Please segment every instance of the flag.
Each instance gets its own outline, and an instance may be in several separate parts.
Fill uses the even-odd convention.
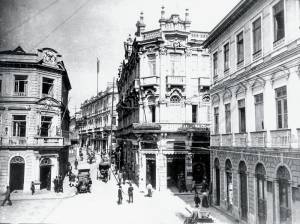
[[[99,74],[100,68],[100,61],[97,57],[97,74]]]

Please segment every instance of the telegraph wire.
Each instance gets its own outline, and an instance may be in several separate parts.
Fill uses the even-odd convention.
[[[62,26],[65,24],[74,16],[90,2],[92,0],[87,0],[82,4],[77,8],[77,9],[73,11],[74,12],[70,15],[59,24],[52,30],[43,38],[36,44],[31,48],[34,49],[43,42],[47,39]]]
[[[44,12],[52,6],[59,2],[59,0],[54,0],[54,1],[50,3],[50,4],[43,8],[38,10],[35,14],[29,17],[19,24],[9,29],[10,30],[5,31],[3,35],[7,35],[17,29],[21,27],[37,16],[42,13]]]

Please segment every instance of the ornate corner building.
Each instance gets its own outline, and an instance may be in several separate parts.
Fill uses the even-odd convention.
[[[98,95],[91,98],[83,102],[81,106],[80,116],[76,120],[76,128],[79,132],[79,145],[90,148],[93,150],[104,153],[107,153],[112,144],[114,151],[116,142],[115,139],[115,132],[117,128],[117,119],[116,106],[118,99],[117,87],[111,83],[108,83],[106,90],[98,93]],[[111,107],[113,102],[113,108]]]
[[[14,50],[0,52],[0,162],[0,191],[5,190],[8,184],[12,190],[19,190],[30,191],[30,185],[33,180],[41,189],[46,188],[50,190],[52,187],[53,179],[60,174],[64,174],[68,159],[69,131],[68,93],[71,87],[67,72],[60,55],[54,50],[49,48],[40,49],[35,53],[27,53],[20,46]]]
[[[299,105],[300,65],[300,6],[299,1],[287,0],[266,1],[250,0],[242,0],[212,31],[203,45],[209,49],[211,55],[212,75],[213,83],[211,87],[212,118],[211,139],[211,179],[213,183],[213,191],[214,205],[243,223],[283,223],[287,224],[299,222],[300,194],[300,156],[299,145],[300,109]]]
[[[209,125],[210,97],[208,93],[210,84],[209,65],[209,53],[201,46],[209,33],[190,30],[189,12],[186,10],[184,21],[176,13],[166,18],[164,8],[162,8],[159,21],[160,29],[146,31],[142,13],[136,25],[137,29],[134,39],[130,36],[124,44],[125,52],[125,57],[119,69],[119,76],[117,84],[119,95],[119,101],[117,106],[118,122],[117,141],[118,145],[116,155],[118,167],[125,169],[130,178],[143,188],[149,183],[158,190],[173,189],[191,189],[193,182],[199,183],[205,178],[209,179],[210,175],[209,142]]]

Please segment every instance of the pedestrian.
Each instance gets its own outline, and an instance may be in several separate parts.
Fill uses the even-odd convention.
[[[111,168],[109,168],[108,171],[108,180],[110,180],[111,176]]]
[[[201,200],[197,192],[196,192],[194,197],[195,207],[198,208],[200,203],[201,203]]]
[[[122,198],[123,200],[122,192],[122,188],[120,183],[118,190],[118,204],[122,204]]]
[[[147,186],[146,185],[148,193],[147,195],[148,197],[152,197],[152,186],[150,182],[149,182]]]
[[[78,161],[76,157],[74,164],[75,168],[76,171],[78,166]]]
[[[130,202],[133,203],[133,190],[134,190],[132,185],[130,181],[129,185],[128,190],[129,201],[128,199],[129,204]]]
[[[4,206],[6,202],[7,201],[8,201],[8,205],[10,205],[11,207],[12,203],[10,199],[10,195],[11,193],[10,188],[8,185],[6,188],[6,192],[2,195],[5,195],[4,201],[2,202],[1,206]]]
[[[118,184],[121,185],[122,177],[122,173],[119,169],[118,178]]]
[[[57,175],[53,181],[54,185],[54,190],[57,194],[58,192],[58,178]]]
[[[209,208],[208,193],[207,191],[203,193],[202,204],[202,208]]]
[[[62,192],[63,194],[63,179],[61,175],[59,177],[59,192]]]
[[[32,194],[32,196],[35,192],[35,186],[33,180],[31,183],[31,189],[30,187]]]
[[[122,177],[123,177],[123,185],[125,185],[126,179],[126,170],[124,169]]]

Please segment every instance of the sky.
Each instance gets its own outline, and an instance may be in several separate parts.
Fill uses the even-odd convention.
[[[118,68],[124,56],[123,42],[127,39],[130,33],[133,37],[136,30],[136,23],[142,10],[144,14],[144,21],[146,25],[146,31],[159,28],[159,22],[161,6],[165,6],[166,18],[175,13],[184,19],[185,8],[189,8],[191,23],[191,30],[206,31],[211,31],[240,0],[0,0],[0,50],[13,50],[19,45],[27,52],[34,52],[38,49],[46,47],[53,48],[61,54],[67,70],[71,84],[69,107],[71,114],[79,110],[81,103],[92,96],[96,95],[97,89],[97,56],[100,60],[99,91],[104,90],[108,82],[112,82],[113,77],[117,77]]]

